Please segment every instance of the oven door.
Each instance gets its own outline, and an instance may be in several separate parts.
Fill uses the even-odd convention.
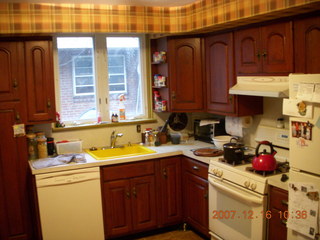
[[[224,180],[217,179],[209,174],[209,228],[212,239],[240,240],[247,240],[251,239],[258,240],[265,239],[266,219],[266,211],[267,197],[253,192]]]

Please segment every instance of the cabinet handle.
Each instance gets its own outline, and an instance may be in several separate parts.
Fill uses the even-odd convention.
[[[207,199],[208,199],[208,191],[206,191],[205,195],[204,193],[204,198]]]
[[[166,168],[163,168],[163,177],[166,178],[167,178],[167,173]]]
[[[132,190],[132,193],[135,198],[137,197],[136,189],[135,186]]]
[[[281,223],[285,225],[287,225],[287,220],[281,220]]]
[[[176,99],[176,95],[175,91],[172,91],[171,96],[172,100],[175,101]]]
[[[130,191],[128,189],[126,192],[126,198],[129,199],[130,199]]]
[[[288,201],[284,200],[281,200],[282,205],[288,206]]]
[[[16,112],[16,116],[15,117],[16,121],[20,121],[21,119],[20,114],[17,110]]]
[[[262,57],[266,58],[267,57],[267,53],[265,49],[262,54]]]
[[[233,95],[229,95],[228,97],[229,103],[231,103],[233,99]]]
[[[192,167],[194,171],[195,170],[198,171],[199,169],[199,167],[198,166],[194,166]]]
[[[47,107],[50,108],[51,108],[51,102],[49,98],[47,101]]]
[[[261,56],[261,55],[259,51],[258,51],[256,55],[258,59],[259,61]]]
[[[14,78],[13,83],[13,88],[16,88],[14,89],[18,88],[18,82],[16,78]]]

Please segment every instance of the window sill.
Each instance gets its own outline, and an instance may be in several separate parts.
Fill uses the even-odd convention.
[[[52,127],[52,131],[55,132],[73,131],[87,129],[100,128],[115,127],[119,126],[132,125],[150,123],[155,123],[158,121],[155,119],[139,119],[135,120],[127,120],[119,122],[105,122],[98,124],[86,124],[74,126],[68,126],[60,128]]]

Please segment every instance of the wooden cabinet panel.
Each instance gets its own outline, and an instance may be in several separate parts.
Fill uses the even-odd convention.
[[[31,215],[28,195],[27,180],[28,167],[26,139],[25,137],[14,137],[12,125],[17,123],[21,123],[24,119],[18,119],[17,117],[19,112],[24,110],[19,102],[5,102],[0,104],[0,161],[0,201],[0,239],[6,240],[11,239],[32,239]]]
[[[165,158],[160,160],[160,170],[161,174],[160,178],[161,192],[161,197],[160,195],[162,209],[161,213],[162,223],[163,225],[167,225],[171,224],[180,223],[182,219],[182,205],[181,174],[181,164],[180,157],[172,157],[170,158]]]
[[[169,75],[170,86],[171,104],[171,111],[196,111],[203,110],[203,86],[201,56],[201,43],[200,38],[185,38],[181,39],[168,39],[168,51]]]
[[[155,176],[145,176],[143,177],[139,177],[131,179],[132,203],[133,230],[138,231],[145,230],[155,228],[157,224],[156,204],[155,191]]]
[[[209,112],[220,113],[235,113],[235,108],[234,99],[229,94],[229,89],[235,84],[235,80],[233,62],[233,33],[228,33],[209,37],[205,38],[206,68],[207,92],[207,108]]]
[[[104,192],[103,190],[104,197],[104,205],[105,209],[104,214],[105,219],[104,219],[106,234],[107,237],[120,235],[128,233],[132,231],[131,202],[130,197],[131,199],[131,193],[130,184],[129,180],[120,180],[116,181],[106,182],[103,185]]]
[[[23,95],[23,91],[25,90],[24,75],[24,70],[23,47],[23,43],[19,42],[0,42],[0,74],[1,78],[0,85],[0,101],[6,101],[19,100]]]
[[[295,72],[300,73],[320,73],[320,50],[319,52],[320,44],[320,16],[304,19],[294,21],[294,41],[295,63]]]
[[[260,31],[255,28],[247,29],[235,32],[235,47],[236,51],[235,58],[237,69],[237,74],[249,74],[258,73],[261,71],[260,56],[260,35]]]
[[[279,211],[283,212],[288,210],[288,192],[284,190],[271,186],[269,188],[270,192],[269,201],[270,210],[273,217],[269,219],[268,230],[268,239],[273,240],[273,239],[286,240],[287,238],[287,234],[286,219],[283,218],[283,214],[281,215],[280,216]]]
[[[261,50],[262,62],[262,66],[263,72],[268,73],[288,73],[293,72],[293,47],[292,26],[292,22],[284,22],[286,23],[281,23],[269,25],[261,27],[261,36],[262,46]]]
[[[25,41],[26,75],[27,95],[28,122],[31,124],[37,123],[55,121],[55,105],[53,71],[52,47],[51,41]]]
[[[261,27],[240,30],[235,32],[235,48],[236,70],[237,75],[244,75],[281,74],[287,74],[293,72],[293,49],[292,26],[292,22],[284,22],[280,23],[272,24]]]
[[[208,228],[208,220],[209,222],[208,215],[208,181],[204,179],[192,174],[186,171],[184,175],[185,180],[184,185],[184,201],[185,203],[184,208],[187,223],[188,223],[203,234],[207,236],[209,231]]]

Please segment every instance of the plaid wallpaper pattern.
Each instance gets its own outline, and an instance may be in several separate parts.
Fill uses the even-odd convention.
[[[120,6],[84,4],[47,4],[43,3],[39,4],[29,3],[0,3],[0,34],[53,33],[58,33],[121,32],[144,33],[179,33],[195,31],[216,26],[224,27],[231,24],[236,24],[240,22],[250,22],[250,19],[256,17],[262,18],[271,13],[273,17],[281,16],[281,14],[290,12],[309,11],[316,6],[320,10],[320,0],[201,0],[194,3],[180,7],[162,7],[130,6],[118,5]]]

